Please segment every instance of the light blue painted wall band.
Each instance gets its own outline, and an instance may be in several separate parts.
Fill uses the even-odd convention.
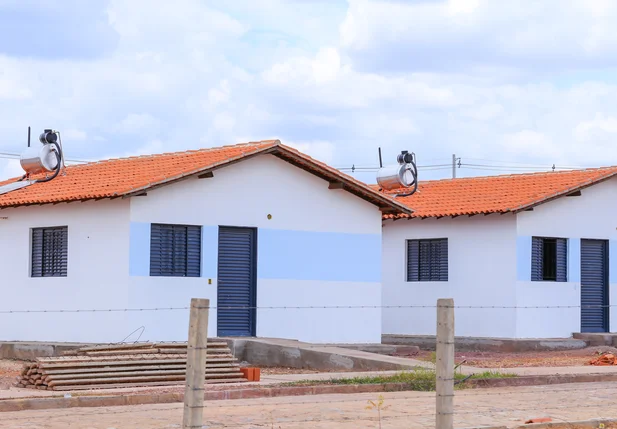
[[[129,248],[129,276],[149,276],[150,272],[150,235],[151,227],[149,223],[131,222],[129,235],[130,239]]]
[[[518,236],[516,243],[516,253],[517,259],[516,263],[517,271],[517,281],[531,281],[531,260],[532,240],[532,236]]]
[[[381,234],[355,234],[266,229],[259,229],[257,240],[258,246],[257,257],[258,261],[257,276],[263,279],[277,279],[331,281],[381,282]],[[130,226],[130,258],[129,271],[131,276],[149,276],[150,266],[150,223],[132,222]],[[216,278],[218,269],[218,226],[202,226],[202,258],[201,277]]]
[[[531,281],[531,262],[532,240],[532,236],[518,236],[516,244],[517,262],[517,281]],[[568,270],[567,281],[580,283],[581,276],[580,257],[580,238],[568,238]]]
[[[581,242],[580,238],[569,238],[568,241],[568,282],[573,282],[580,283],[581,279]]]
[[[609,283],[613,284],[617,282],[617,240],[609,240]]]
[[[216,278],[218,269],[218,226],[202,226],[202,258],[201,277]]]
[[[264,229],[258,229],[258,267],[257,272],[258,278],[269,279],[282,279],[328,281],[381,282],[381,234],[356,234]]]

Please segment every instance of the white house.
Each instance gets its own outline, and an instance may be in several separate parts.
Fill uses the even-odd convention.
[[[315,342],[379,342],[382,334],[380,308],[360,308],[381,304],[381,248],[382,214],[410,213],[406,206],[356,180],[275,140],[211,149],[110,160],[69,167],[55,179],[0,195],[0,340],[79,341],[113,342],[123,340],[130,332],[144,330],[141,340],[186,340],[188,329],[188,306],[192,297],[210,298],[211,305],[209,328],[210,336],[249,336],[289,338]],[[354,308],[310,308],[344,306]]]
[[[617,303],[617,167],[574,171],[444,180],[421,183],[417,194],[399,199],[414,211],[411,215],[385,215],[383,235],[383,333],[388,334],[435,335],[435,309],[421,306],[435,306],[437,298],[454,298],[456,309],[456,335],[478,337],[531,338],[566,338],[577,332],[617,332],[617,317],[611,311]]]

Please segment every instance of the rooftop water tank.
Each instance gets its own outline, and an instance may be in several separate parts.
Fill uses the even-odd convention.
[[[27,174],[34,174],[48,172],[52,172],[56,170],[58,166],[58,157],[56,149],[52,144],[44,144],[39,146],[33,146],[28,148],[21,154],[20,161],[21,166]]]

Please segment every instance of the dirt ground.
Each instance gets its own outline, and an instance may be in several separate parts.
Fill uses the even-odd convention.
[[[376,429],[382,419],[383,429],[423,429],[435,427],[435,394],[428,392],[388,392],[382,394],[384,404],[380,420],[376,410],[367,408],[370,401],[379,401],[379,395],[372,393],[340,395],[317,395],[309,397],[291,397],[254,399],[227,401],[213,401],[204,405],[204,428],[265,429]],[[554,423],[564,424],[553,427],[573,429],[577,427],[563,423],[617,415],[617,386],[613,383],[588,383],[557,386],[543,386],[461,391],[456,393],[454,416],[454,427],[500,426],[515,427],[531,418],[550,417]],[[0,417],[0,429],[111,429],[172,429],[181,427],[183,404],[156,404],[140,406],[97,408],[77,408],[53,410],[34,410],[2,413]],[[614,428],[606,424],[605,429]]]
[[[513,353],[491,352],[459,352],[455,353],[455,360],[457,364],[466,361],[464,365],[482,368],[504,368],[527,367],[551,367],[574,366],[583,366],[588,365],[590,360],[602,353],[617,353],[617,348],[605,346],[600,347],[591,347],[577,350],[563,351],[523,352]],[[430,361],[434,356],[432,352],[426,351],[421,351],[414,358]]]
[[[564,425],[555,424],[555,422],[550,422],[553,423],[550,429],[590,429],[590,426],[586,426],[571,424],[562,424]],[[603,424],[603,426],[601,426],[601,429],[617,429],[617,424],[613,423],[609,423],[607,424]]]
[[[0,360],[0,390],[5,390],[14,384],[15,380],[19,375],[23,366],[24,362],[20,361],[10,360]]]

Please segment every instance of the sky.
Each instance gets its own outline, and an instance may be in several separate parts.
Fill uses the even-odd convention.
[[[276,138],[338,168],[362,167],[352,173],[361,180],[375,183],[375,169],[380,146],[385,164],[393,163],[401,149],[416,153],[422,180],[451,177],[452,153],[461,159],[458,177],[574,167],[589,167],[617,164],[617,36],[617,1],[608,0],[530,0],[510,1],[476,0],[236,0],[228,2],[204,0],[0,0],[0,179],[21,175],[19,162],[2,153],[19,154],[26,146],[27,126],[32,126],[34,140],[45,127],[61,130],[66,159],[89,160],[200,148]]]

